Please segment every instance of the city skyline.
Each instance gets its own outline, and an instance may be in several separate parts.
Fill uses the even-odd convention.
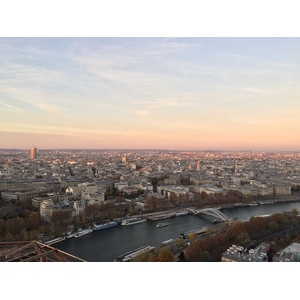
[[[296,139],[300,126],[298,116],[300,112],[299,91],[300,38],[206,38],[0,38],[0,113],[0,148],[31,149],[35,144],[38,149],[130,149],[215,150],[296,151],[300,149],[300,142]]]

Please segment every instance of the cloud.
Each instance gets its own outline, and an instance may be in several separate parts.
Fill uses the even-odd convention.
[[[6,107],[10,109],[18,111],[22,111],[23,110],[19,108],[8,104],[4,102],[0,101],[0,105],[1,104]]]
[[[41,89],[28,88],[24,87],[17,87],[7,84],[1,84],[0,87],[1,91],[0,95],[3,95],[10,98],[14,99],[14,101],[24,108],[23,109],[17,108],[21,111],[27,111],[31,108],[35,108],[47,112],[61,112],[65,109],[59,104],[54,104],[59,102],[59,98],[50,95],[45,91]]]
[[[134,105],[138,105],[143,106],[148,109],[147,110],[147,111],[151,111],[164,108],[167,107],[178,107],[191,106],[199,104],[199,98],[198,98],[194,96],[188,96],[184,95],[180,96],[177,95],[173,97],[155,97],[151,100],[146,100],[134,101],[130,102]]]

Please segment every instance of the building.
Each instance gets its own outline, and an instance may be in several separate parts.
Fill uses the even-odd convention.
[[[36,159],[37,155],[37,148],[33,147],[32,149],[31,147],[30,154],[31,159]]]
[[[284,249],[283,250],[280,256],[278,261],[283,262],[299,262],[300,260],[300,244],[298,243],[293,243]]]
[[[42,218],[47,221],[51,221],[51,220],[53,213],[53,212],[52,208],[54,204],[52,199],[50,198],[51,199],[47,199],[40,202],[40,214],[41,218]]]
[[[246,249],[242,246],[233,245],[229,248],[227,250],[222,256],[221,261],[224,262],[268,262],[269,260],[269,256],[271,249],[270,245],[266,243],[261,243],[259,246],[254,249],[250,249],[248,253],[247,254],[247,249]]]
[[[76,200],[75,202],[74,200],[73,207],[73,216],[75,216],[84,215],[85,211],[85,201],[81,200]]]
[[[188,187],[180,186],[158,186],[157,188],[157,192],[162,195],[169,199],[170,199],[172,193],[176,195],[177,197],[177,199],[179,199],[183,197],[187,197],[189,201],[193,201],[194,197],[194,193],[190,192]]]

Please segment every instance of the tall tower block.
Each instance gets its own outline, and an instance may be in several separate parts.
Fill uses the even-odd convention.
[[[31,159],[36,159],[37,154],[37,150],[34,146],[32,149],[31,147],[30,154]]]
[[[238,173],[239,169],[238,168],[237,161],[234,167],[234,173]]]

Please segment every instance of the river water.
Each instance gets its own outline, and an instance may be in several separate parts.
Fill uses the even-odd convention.
[[[52,246],[76,256],[89,262],[112,262],[119,256],[125,253],[143,246],[149,246],[159,247],[162,241],[170,239],[177,239],[179,234],[191,229],[202,227],[211,227],[218,226],[211,223],[214,218],[208,216],[189,214],[189,215],[154,221],[148,220],[147,222],[126,226],[118,226],[98,231],[93,231],[91,234],[77,238],[68,239]],[[285,211],[290,211],[296,207],[300,212],[300,202],[291,202],[289,203],[278,203],[248,207],[240,207],[221,209],[219,210],[230,218],[237,218],[241,221],[246,220],[253,216],[259,215],[272,214]],[[172,224],[158,229],[156,225],[161,222],[167,222]]]

